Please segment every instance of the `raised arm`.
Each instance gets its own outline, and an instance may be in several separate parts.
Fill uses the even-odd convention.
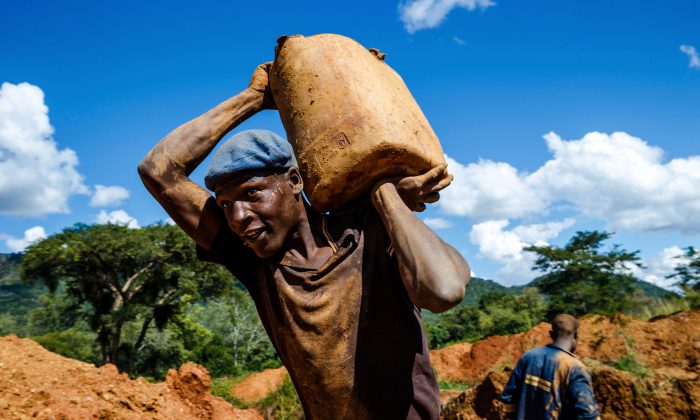
[[[221,224],[226,222],[212,195],[207,190],[190,180],[189,176],[227,133],[246,119],[261,110],[274,108],[274,103],[268,89],[268,70],[271,63],[265,63],[256,68],[249,86],[239,94],[225,101],[198,117],[177,128],[164,137],[148,154],[138,166],[138,171],[146,187],[176,223],[191,237],[205,249],[209,249]]]
[[[402,280],[410,298],[415,305],[436,312],[443,312],[458,304],[463,298],[466,286],[471,278],[469,266],[462,256],[453,248],[444,242],[411,211],[414,210],[423,211],[426,202],[435,202],[439,197],[438,192],[449,184],[452,178],[444,165],[435,168],[423,175],[383,181],[373,189],[372,200],[382,220],[391,240],[397,258]]]

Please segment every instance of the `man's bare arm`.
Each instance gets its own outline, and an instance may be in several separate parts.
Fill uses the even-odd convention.
[[[223,102],[200,116],[177,128],[167,135],[151,150],[137,168],[146,187],[171,217],[189,236],[206,249],[210,249],[219,228],[225,221],[211,194],[204,188],[190,180],[189,176],[228,132],[245,120],[262,109],[275,108],[267,87],[267,73],[270,64],[266,63],[258,67],[254,73],[249,86],[239,94]]]
[[[463,300],[466,286],[471,278],[469,266],[462,256],[453,248],[444,242],[410,210],[421,210],[425,208],[425,202],[435,202],[440,196],[436,193],[451,182],[451,176],[447,175],[445,167],[442,165],[419,177],[408,177],[399,181],[391,180],[378,184],[373,191],[372,200],[382,219],[393,245],[397,258],[402,280],[410,298],[415,305],[436,312],[444,312]]]

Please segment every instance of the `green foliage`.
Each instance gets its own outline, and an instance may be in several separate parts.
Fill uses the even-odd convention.
[[[469,388],[471,386],[465,382],[439,380],[438,384],[441,391],[449,390],[454,391],[463,391]]]
[[[645,365],[638,361],[634,354],[629,354],[624,356],[614,364],[615,368],[622,371],[626,371],[631,373],[641,378],[648,376],[648,371]]]
[[[669,315],[689,309],[691,301],[688,297],[685,298],[672,293],[669,297],[657,298],[646,296],[637,296],[633,297],[634,305],[625,314],[637,319],[648,320],[656,317]]]
[[[510,294],[518,294],[522,293],[522,290],[516,290],[513,288],[509,288],[498,283],[492,280],[473,277],[470,281],[468,287],[468,291],[462,303],[469,305],[478,305],[484,295],[495,292],[498,292]]]
[[[41,336],[31,338],[48,350],[62,355],[67,357],[84,361],[91,363],[97,363],[100,359],[100,355],[94,345],[95,338],[95,334],[91,332],[86,332],[75,328],[71,328],[66,330],[58,332],[51,332]]]
[[[28,314],[27,329],[27,334],[33,336],[38,336],[54,332],[62,331],[67,329],[73,327],[79,318],[79,311],[73,309],[78,305],[69,296],[61,292],[45,295],[41,295],[36,299],[40,305],[33,309]]]
[[[552,246],[528,246],[525,250],[536,253],[537,257],[534,268],[546,273],[534,282],[539,289],[549,297],[548,317],[564,312],[579,316],[590,313],[610,314],[629,310],[632,305],[631,295],[634,290],[636,279],[628,272],[629,265],[639,265],[638,251],[628,252],[615,245],[603,252],[603,242],[610,238],[612,233],[593,231],[591,232],[577,232],[563,248]]]
[[[238,408],[247,408],[248,405],[234,397],[230,392],[233,386],[240,382],[246,376],[221,376],[212,378],[212,384],[210,388],[212,395],[222,398]]]
[[[169,369],[175,368],[188,361],[187,354],[182,342],[179,338],[178,332],[171,324],[161,330],[153,326],[149,326],[149,331],[137,349],[132,347],[141,331],[143,320],[138,319],[126,325],[124,332],[124,340],[120,349],[120,366],[129,366],[132,376],[143,376],[157,380],[162,380]]]
[[[273,418],[276,420],[289,420],[304,419],[303,410],[297,394],[289,376],[287,376],[284,381],[281,387],[267,396],[262,400],[256,404],[257,408],[265,413],[267,418]]]
[[[24,336],[26,334],[23,328],[26,323],[29,312],[41,304],[37,299],[41,294],[47,293],[46,287],[39,285],[13,284],[0,285],[0,313],[4,313],[13,317],[17,322],[17,330],[12,332],[18,335]]]
[[[17,329],[17,322],[15,318],[11,315],[7,313],[0,313],[0,336],[2,336],[14,333]]]
[[[691,307],[696,307],[700,306],[700,251],[691,246],[686,248],[684,255],[678,257],[685,261],[675,267],[674,273],[668,276],[668,278],[675,278],[679,287],[683,290],[687,297]]]
[[[0,254],[0,286],[16,284],[20,282],[20,276],[19,265],[22,259],[22,254],[16,253],[9,254]]]
[[[213,300],[192,310],[192,316],[197,322],[223,340],[228,352],[232,357],[234,371],[230,372],[238,374],[245,371],[257,371],[268,368],[280,367],[281,363],[262,325],[251,297],[248,293],[238,288],[232,289],[230,298]]]
[[[425,326],[431,348],[439,348],[454,342],[465,341],[474,342],[491,335],[507,335],[527,331],[542,320],[545,309],[545,303],[543,298],[535,288],[525,288],[522,294],[515,295],[499,291],[489,292],[482,295],[478,306],[471,306],[462,304],[442,314],[430,321],[426,321]]]
[[[52,291],[63,285],[72,305],[69,310],[85,320],[96,334],[104,363],[115,363],[122,370],[132,371],[136,354],[143,348],[146,336],[153,323],[162,330],[190,301],[224,293],[233,286],[229,275],[223,268],[201,262],[196,257],[192,241],[177,227],[166,225],[153,225],[138,230],[116,225],[86,225],[78,224],[29,247],[22,263],[22,278],[28,282],[42,282]],[[124,343],[122,333],[124,326],[139,319],[140,325],[133,342]]]

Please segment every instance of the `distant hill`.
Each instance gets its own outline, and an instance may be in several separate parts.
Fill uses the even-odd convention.
[[[473,277],[470,282],[462,304],[474,305],[478,304],[482,296],[487,293],[493,292],[516,293],[520,293],[520,291],[512,291],[513,288],[504,286],[492,280],[475,277]]]
[[[19,275],[19,268],[22,258],[22,254],[16,253],[12,253],[10,254],[0,254],[0,285],[11,284],[15,284],[20,282]]]
[[[34,285],[22,283],[20,276],[20,266],[23,254],[14,253],[16,254],[0,254],[0,313],[8,313],[21,323],[25,320],[28,312],[39,305],[38,296],[47,292],[46,286],[38,284]]]
[[[521,294],[526,287],[537,287],[539,279],[536,279],[524,285],[514,286],[505,286],[493,280],[473,277],[468,286],[464,299],[461,304],[474,305],[478,304],[482,296],[487,293],[494,292],[500,292],[512,294]],[[642,280],[637,280],[635,294],[642,299],[663,299],[677,297],[678,295],[671,291],[664,289],[653,284]]]

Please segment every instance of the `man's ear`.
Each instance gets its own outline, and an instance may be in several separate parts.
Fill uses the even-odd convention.
[[[297,166],[291,166],[288,170],[286,174],[286,178],[290,184],[295,195],[301,194],[303,190],[303,180],[300,174],[299,170]]]

